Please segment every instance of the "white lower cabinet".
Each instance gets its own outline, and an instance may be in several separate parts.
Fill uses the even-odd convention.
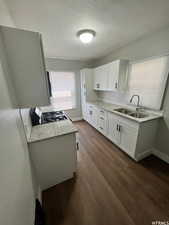
[[[158,120],[152,120],[141,123],[136,122],[126,118],[116,115],[113,113],[108,112],[108,126],[107,137],[121,149],[134,159],[138,161],[150,154],[153,147],[154,142],[157,128],[158,124]]]
[[[77,156],[76,141],[76,134],[74,133],[69,133],[71,134],[62,135],[42,140],[30,143],[29,144],[30,155],[35,171],[38,180],[40,184],[42,190],[45,190],[57,184],[69,179],[73,177],[75,172],[76,172]]]
[[[121,149],[131,157],[137,161],[141,160],[142,159],[151,154],[151,153],[155,139],[158,124],[159,120],[151,120],[144,122],[140,123],[123,117],[107,111],[95,106],[91,104],[88,104],[88,110],[89,114],[88,118],[88,122],[93,126],[100,132],[109,139]]]
[[[132,121],[125,121],[112,113],[108,113],[108,138],[118,146],[132,157],[134,157],[135,150],[137,141],[138,129],[138,125],[137,123],[133,124]]]
[[[98,127],[98,111],[97,107],[91,104],[87,104],[87,120],[90,124],[96,128]]]
[[[134,157],[136,147],[138,131],[138,127],[133,127],[128,124],[123,122],[124,123],[119,123],[119,132],[118,130],[119,136],[119,142],[118,144],[121,149],[122,149],[132,157]]]

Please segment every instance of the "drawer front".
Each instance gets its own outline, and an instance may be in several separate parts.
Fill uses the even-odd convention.
[[[103,118],[106,118],[107,114],[107,112],[105,110],[101,109],[99,109],[99,116]]]
[[[107,113],[104,111],[100,110],[99,112],[98,123],[98,130],[105,135],[107,134]]]

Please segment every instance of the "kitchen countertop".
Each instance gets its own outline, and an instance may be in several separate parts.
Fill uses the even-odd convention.
[[[69,119],[66,120],[60,121],[43,124],[34,126],[32,126],[30,135],[26,134],[27,138],[27,142],[30,143],[43,140],[46,139],[56,137],[63,135],[79,132],[78,131],[77,129]],[[50,107],[45,107],[42,112],[53,111],[55,110]]]
[[[94,105],[97,107],[101,108],[105,110],[113,113],[117,115],[121,116],[125,118],[127,118],[133,121],[140,123],[163,117],[163,115],[162,111],[143,110],[143,112],[141,109],[141,112],[147,114],[148,116],[144,118],[135,118],[125,114],[115,111],[117,109],[122,108],[126,108],[130,110],[135,110],[135,107],[126,105],[119,104],[105,103],[107,102],[97,101],[88,101],[87,103]]]

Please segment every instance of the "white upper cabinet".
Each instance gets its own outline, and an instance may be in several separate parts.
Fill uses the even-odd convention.
[[[129,61],[127,60],[117,60],[112,62],[108,64],[107,63],[108,71],[108,90],[113,91],[120,90],[118,91],[123,91],[125,90],[127,86],[128,70],[128,65]]]
[[[0,26],[0,35],[1,45],[0,47],[3,52],[3,56],[0,53],[0,59],[2,63],[5,68],[6,65],[8,71],[6,74],[9,85],[10,86],[9,91],[15,96],[14,108],[22,108],[36,106],[44,106],[50,104],[49,97],[49,93],[46,74],[45,63],[43,52],[43,48],[41,39],[41,35],[39,33],[12,28]]]
[[[110,91],[123,91],[125,90],[127,86],[128,64],[128,60],[117,60],[112,62],[96,68],[94,70],[94,88],[95,90]]]
[[[108,69],[107,65],[103,65],[103,66],[98,67],[94,69],[94,89],[97,90],[107,90],[108,78]]]

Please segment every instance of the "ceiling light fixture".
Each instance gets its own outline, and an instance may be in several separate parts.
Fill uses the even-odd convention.
[[[82,30],[78,31],[77,35],[80,39],[82,43],[86,44],[91,42],[95,36],[96,34],[97,33],[93,30],[85,29],[86,30]]]

